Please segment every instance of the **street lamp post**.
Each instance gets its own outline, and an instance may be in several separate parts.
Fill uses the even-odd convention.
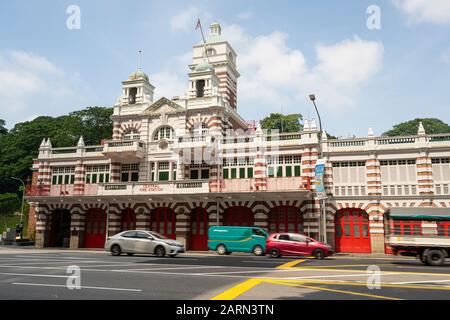
[[[322,239],[326,244],[327,240],[326,219],[325,206],[324,199],[319,199],[320,203],[320,207],[319,226],[319,233],[320,231],[320,225],[322,225],[323,234],[322,235],[323,239]],[[318,117],[319,123],[319,159],[323,159],[322,137],[323,131],[322,127],[322,123],[319,111],[315,102],[316,98],[314,94],[310,94],[309,97],[313,104]],[[322,219],[322,224],[321,222]]]

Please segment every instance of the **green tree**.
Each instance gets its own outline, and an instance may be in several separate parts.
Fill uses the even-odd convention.
[[[450,133],[450,126],[441,120],[434,118],[416,118],[416,119],[400,123],[393,126],[393,128],[383,133],[384,136],[399,136],[416,135],[418,131],[419,124],[421,121],[427,134]]]
[[[3,193],[5,194],[0,194],[0,215],[1,219],[4,224],[5,228],[7,228],[8,222],[8,221],[14,214],[16,212],[20,209],[21,205],[21,202],[17,194],[13,193]]]
[[[302,116],[301,114],[293,114],[283,115],[279,113],[271,113],[270,116],[264,118],[261,122],[261,128],[266,130],[270,133],[271,130],[279,130],[279,132],[298,132],[303,129],[303,125],[301,124]]]
[[[0,136],[8,133],[8,131],[5,127],[6,123],[3,119],[0,119]]]
[[[86,144],[99,144],[101,140],[111,137],[112,133],[112,122],[110,118],[112,114],[112,108],[92,107],[79,111],[73,112],[68,115],[57,117],[40,116],[31,121],[16,124],[8,133],[0,136],[0,193],[11,192],[16,191],[16,184],[6,177],[15,176],[24,180],[31,175],[31,169],[33,158],[37,157],[40,144],[43,139],[49,137],[53,147],[64,147],[75,146],[80,136],[83,135]]]
[[[111,138],[113,124],[111,118],[113,112],[113,108],[95,107],[89,107],[83,110],[70,113],[69,117],[75,118],[79,125],[78,131],[75,130],[78,128],[73,128],[75,132],[77,132],[78,136],[83,135],[85,143],[89,145],[99,144],[102,139],[106,139]]]

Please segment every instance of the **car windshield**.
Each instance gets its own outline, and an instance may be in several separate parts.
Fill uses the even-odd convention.
[[[154,238],[159,239],[168,239],[167,237],[163,235],[156,232],[150,232],[150,233]]]

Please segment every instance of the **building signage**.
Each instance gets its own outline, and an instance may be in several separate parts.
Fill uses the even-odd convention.
[[[315,177],[316,197],[319,199],[325,199],[328,197],[327,196],[324,185],[324,177],[325,165],[325,161],[324,159],[320,159],[316,162],[315,171]]]

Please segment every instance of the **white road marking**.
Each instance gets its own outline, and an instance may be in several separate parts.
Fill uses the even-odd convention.
[[[450,282],[450,280],[429,280],[427,281],[416,281],[398,282],[394,282],[390,284],[394,284],[399,285],[407,284],[411,284],[426,283],[437,283]]]
[[[32,274],[14,273],[0,273],[0,275],[5,275],[20,276],[37,277],[44,277],[61,278],[66,278],[69,276],[63,275],[58,275],[40,274]]]
[[[35,265],[42,265],[57,264],[64,263],[71,264],[75,263],[78,265],[81,263],[98,263],[103,261],[91,260],[93,261],[81,261],[75,260],[77,261],[71,260],[58,261],[60,260],[56,261],[46,262],[28,262],[20,263],[20,266]],[[11,266],[11,264],[0,264],[0,267],[7,267]]]
[[[125,291],[140,292],[143,290],[139,289],[135,289],[119,288],[102,287],[88,286],[82,286],[79,288],[84,289],[91,289],[102,290],[121,291]],[[22,283],[16,282],[11,284],[16,285],[34,286],[53,287],[60,287],[67,288],[67,285],[46,284],[32,283]]]
[[[136,269],[121,269],[111,270],[109,271],[116,272],[127,272],[142,271],[146,271],[165,270],[177,270],[182,269],[180,270],[189,269],[201,269],[208,268],[206,269],[220,268],[224,268],[226,267],[218,266],[180,266],[178,267],[172,267],[156,268]]]

